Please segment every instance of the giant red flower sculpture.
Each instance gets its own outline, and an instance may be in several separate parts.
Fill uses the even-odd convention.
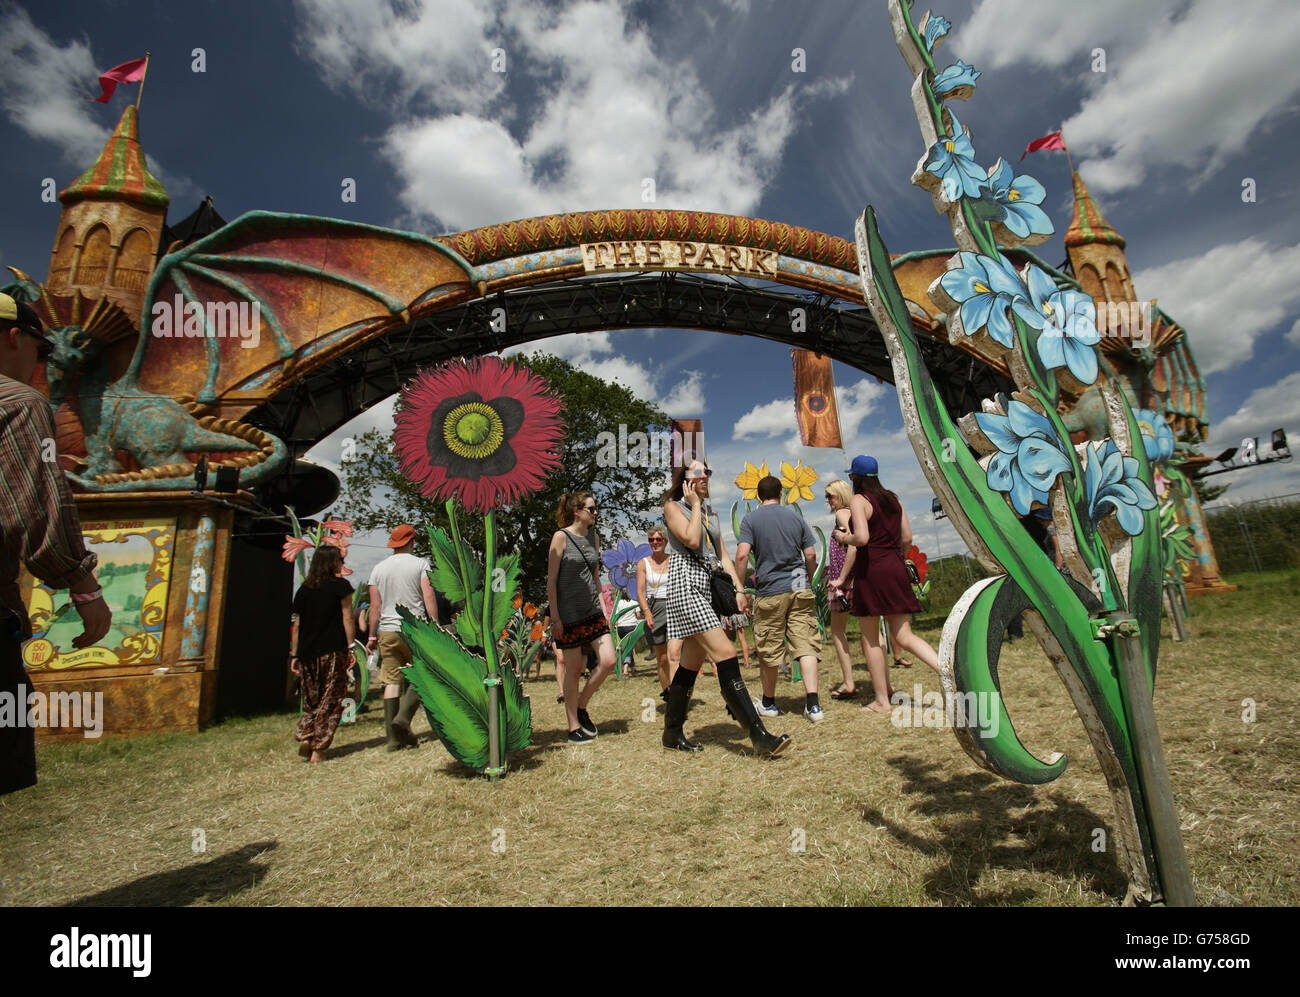
[[[402,409],[395,415],[395,447],[403,473],[416,484],[424,496],[434,499],[456,498],[464,508],[481,513],[512,503],[541,487],[548,473],[558,466],[563,432],[559,402],[542,379],[492,355],[467,361],[453,361],[434,370],[421,372],[404,388]]]

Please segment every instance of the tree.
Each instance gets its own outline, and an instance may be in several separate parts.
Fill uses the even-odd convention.
[[[600,510],[599,534],[603,549],[633,530],[645,530],[659,517],[660,495],[667,486],[667,462],[655,463],[655,452],[625,447],[623,454],[608,441],[639,434],[665,433],[669,418],[653,404],[637,399],[628,388],[591,376],[559,358],[542,353],[514,359],[545,379],[563,400],[566,434],[560,466],[541,490],[520,503],[497,512],[500,553],[520,552],[523,588],[529,599],[539,603],[545,599],[548,542],[556,528],[555,511],[564,492],[592,491]],[[448,527],[444,503],[427,501],[401,473],[392,446],[392,431],[371,430],[357,438],[354,458],[342,462],[343,484],[340,502],[330,517],[353,521],[358,530],[385,530],[404,522]],[[458,515],[462,535],[478,552],[483,550],[483,520],[476,516]],[[427,556],[427,538],[417,528],[417,552]]]

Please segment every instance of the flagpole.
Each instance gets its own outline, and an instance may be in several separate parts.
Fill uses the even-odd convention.
[[[1071,176],[1071,184],[1073,188],[1074,171],[1072,165],[1072,161],[1068,149],[1068,145],[1065,141],[1064,137],[1063,126],[1060,131],[1062,143],[1062,145],[1067,156],[1067,163]]]
[[[142,96],[144,82],[147,75],[148,63],[149,65],[150,52],[146,50],[146,56],[135,106],[138,112]]]

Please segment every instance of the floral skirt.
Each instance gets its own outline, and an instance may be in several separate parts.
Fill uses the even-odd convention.
[[[344,649],[307,661],[300,661],[300,682],[302,693],[302,712],[297,723],[296,738],[315,751],[322,752],[329,747],[341,718],[351,678],[352,656],[350,651]]]
[[[555,641],[556,647],[562,649],[572,649],[591,643],[610,632],[607,619],[601,612],[594,615],[575,622],[563,624],[564,637]]]

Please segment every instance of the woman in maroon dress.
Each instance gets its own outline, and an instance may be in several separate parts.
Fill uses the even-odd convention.
[[[884,616],[895,649],[910,652],[937,671],[939,662],[933,649],[910,629],[910,615],[922,610],[914,594],[903,556],[913,543],[910,524],[897,496],[883,487],[879,481],[877,460],[868,456],[857,456],[848,471],[854,492],[850,503],[851,533],[835,532],[831,537],[839,544],[858,548],[850,577],[850,611],[857,619],[868,650],[868,666],[876,697],[863,711],[890,713],[893,692],[880,640],[879,619]]]

